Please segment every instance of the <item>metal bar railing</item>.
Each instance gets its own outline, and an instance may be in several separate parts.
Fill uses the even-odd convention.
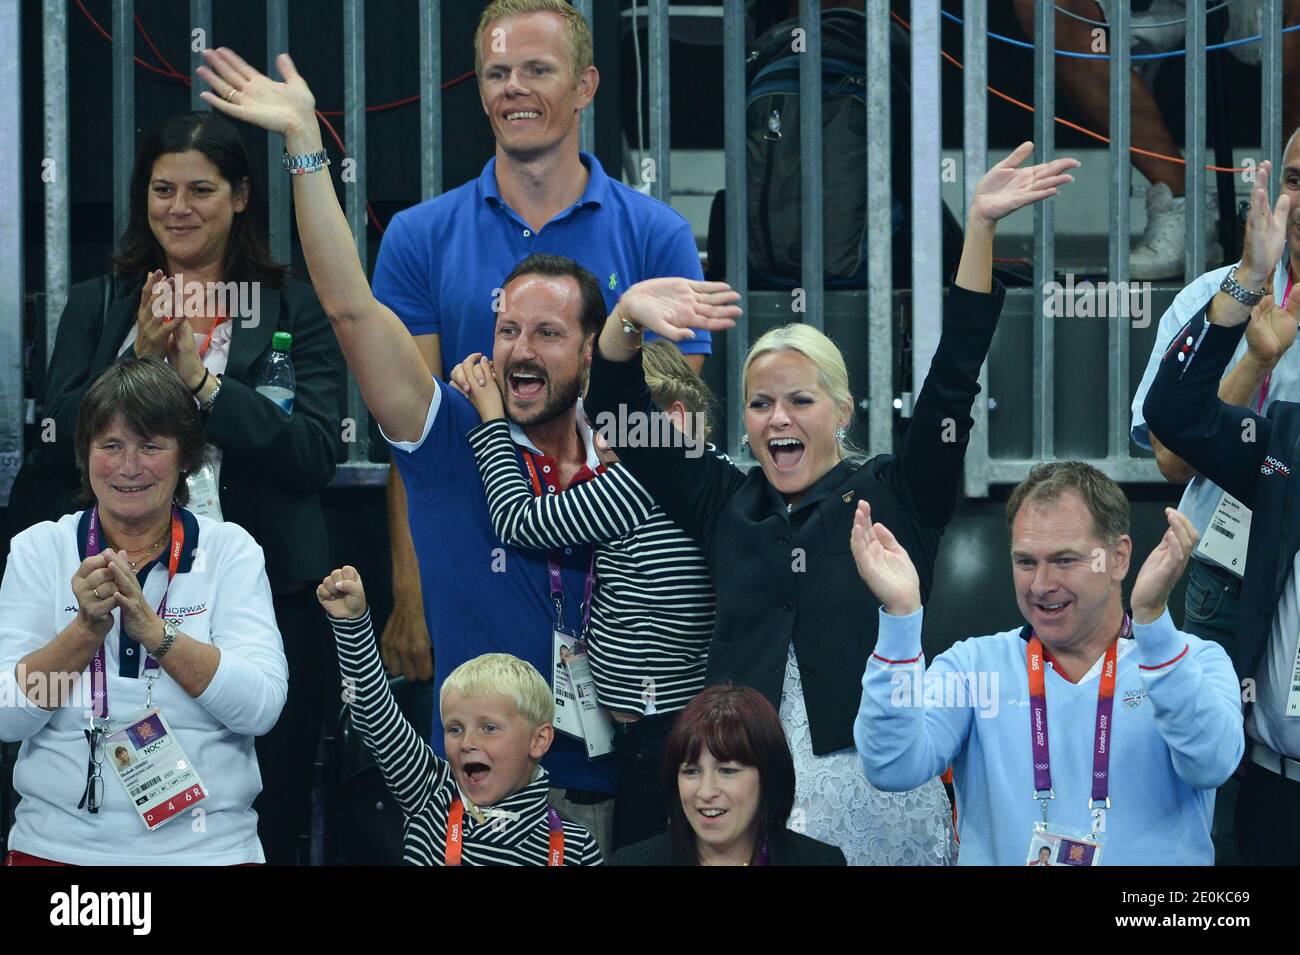
[[[114,239],[124,234],[129,218],[129,184],[135,149],[135,125],[133,0],[113,0],[112,15],[113,31],[112,58],[113,197],[114,219]]]
[[[940,193],[941,153],[942,140],[940,67],[941,33],[941,0],[912,0],[911,90],[911,125],[912,145],[911,168],[912,238],[912,396],[919,392],[937,347],[942,323],[943,295],[942,255],[936,254],[942,247],[942,201]],[[910,417],[910,402],[904,402],[903,412]]]
[[[43,163],[49,163],[42,176],[44,187],[44,241],[45,253],[44,286],[45,360],[47,364],[53,352],[59,321],[66,302],[70,279],[70,191],[68,101],[68,9],[65,0],[43,0],[42,58],[43,66]]]
[[[800,0],[800,26],[804,31],[805,47],[799,61],[801,241],[801,281],[804,292],[804,310],[802,321],[819,330],[824,330],[825,307],[824,290],[824,231],[822,133],[822,57],[820,0]]]
[[[891,25],[888,4],[867,4],[866,11],[866,119],[867,124],[866,195],[868,242],[868,453],[891,453],[894,416],[893,310],[892,211],[893,199],[891,169],[893,163],[891,119]]]
[[[582,113],[580,120],[579,139],[579,149],[592,154],[595,150],[595,105],[594,100]],[[594,33],[595,28],[592,5],[592,0],[573,0],[573,4],[589,25]],[[634,30],[637,24],[633,23]]]
[[[1033,70],[1035,163],[1048,162],[1054,158],[1055,72],[1055,34],[1054,9],[1040,4],[1035,19]],[[1054,329],[1046,302],[1040,298],[1033,334],[1032,405],[1032,456],[1042,461],[1054,457],[1054,394],[1051,364],[1054,359]],[[1050,200],[1034,204],[1033,271],[1034,288],[1041,290],[1047,283],[1054,280],[1055,266],[1054,205]]]
[[[442,135],[442,51],[441,0],[420,0],[419,9],[420,61],[420,89],[421,197],[426,200],[438,196],[443,190]]]
[[[23,359],[24,269],[22,166],[22,21],[20,0],[0,0],[0,140],[9,145],[0,152],[0,193],[6,213],[0,217],[0,504],[7,503],[10,489],[22,462],[24,429]]]
[[[190,76],[194,77],[197,67],[203,64],[202,51],[205,47],[215,49],[217,45],[213,37],[212,24],[212,0],[189,0],[190,38]],[[206,85],[193,81],[190,85],[190,109],[194,111],[207,110],[207,106],[199,97]],[[271,25],[270,13],[268,8],[268,44]]]
[[[1128,3],[1117,3],[1110,6],[1109,83],[1109,120],[1111,139],[1109,155],[1109,206],[1110,228],[1108,247],[1109,279],[1115,288],[1126,290],[1129,270],[1129,240],[1131,169],[1129,149],[1131,142],[1131,106],[1130,11]],[[1107,389],[1108,457],[1126,457],[1130,432],[1128,372],[1131,336],[1125,318],[1129,311],[1125,306],[1119,315],[1111,315],[1106,324],[1109,356]],[[1048,359],[1054,361],[1053,352],[1047,351]]]
[[[743,366],[749,343],[748,238],[746,168],[746,13],[742,0],[726,0],[723,10],[724,118],[726,254],[726,276],[729,283],[740,295],[743,313],[732,329],[724,333],[725,339],[728,399],[726,403],[728,447],[733,456],[740,457],[742,449],[741,436],[745,434],[744,419]]]
[[[987,7],[984,0],[963,0],[963,25],[964,69],[962,77],[963,87],[963,171],[962,176],[965,220],[968,220],[975,190],[988,165],[988,105],[986,89],[988,68]],[[988,360],[981,367],[979,379],[980,391],[971,409],[975,433],[984,436],[969,443],[965,476],[981,473],[989,454],[987,438],[989,423],[988,380]],[[968,486],[967,493],[977,493]]]
[[[1185,156],[1190,160],[1204,154],[1206,138],[1206,73],[1205,50],[1206,41],[1205,0],[1186,0],[1184,75]],[[1185,168],[1185,253],[1184,276],[1188,283],[1205,271],[1207,218],[1205,198],[1206,180],[1204,162],[1189,161]]]
[[[1281,175],[1282,126],[1284,121],[1282,93],[1283,71],[1282,52],[1283,0],[1261,0],[1263,14],[1261,49],[1261,142],[1262,159],[1272,161],[1273,171],[1268,183],[1270,203],[1276,201]]]
[[[366,189],[365,36],[365,0],[343,0],[343,50],[345,139],[350,155],[344,163],[341,175],[345,191],[345,211],[363,270],[368,268]],[[363,463],[368,461],[370,449],[369,415],[354,377],[349,375],[347,393],[348,415],[355,424],[355,441],[348,444],[349,463]]]
[[[669,20],[667,0],[648,0],[649,111],[649,130],[650,150],[655,173],[651,182],[651,194],[662,202],[671,203],[671,177],[670,164],[671,136],[670,125]]]
[[[286,263],[290,262],[292,229],[291,208],[291,185],[282,168],[283,140],[278,136],[267,136],[267,174],[268,226],[271,252],[276,261]],[[268,75],[275,76],[274,63],[276,55],[289,50],[288,0],[266,0],[266,68]]]

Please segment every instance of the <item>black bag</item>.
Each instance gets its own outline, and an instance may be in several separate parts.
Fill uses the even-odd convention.
[[[800,53],[793,48],[797,18],[777,24],[756,40],[747,62],[746,144],[750,282],[754,288],[789,289],[801,282],[801,217],[799,75]],[[867,158],[865,16],[856,10],[834,9],[822,13],[822,153],[824,284],[828,289],[867,287],[866,163]],[[892,226],[895,287],[910,286],[910,131],[908,74],[910,51],[907,36],[897,24],[891,24],[892,160]],[[962,239],[960,227],[945,206],[943,253],[946,276],[956,269]]]

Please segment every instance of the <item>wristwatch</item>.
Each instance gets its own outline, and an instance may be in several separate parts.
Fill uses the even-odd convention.
[[[1252,307],[1258,303],[1269,290],[1267,284],[1258,291],[1248,289],[1236,280],[1236,275],[1239,265],[1234,265],[1221,284],[1220,289],[1228,294],[1235,300],[1248,307]]]
[[[282,162],[283,168],[292,175],[301,175],[319,171],[331,164],[325,149],[312,153],[293,155],[289,154],[286,147],[283,153]]]
[[[180,632],[179,622],[174,618],[170,618],[163,619],[164,627],[164,638],[157,648],[151,654],[155,660],[160,660],[171,648]]]

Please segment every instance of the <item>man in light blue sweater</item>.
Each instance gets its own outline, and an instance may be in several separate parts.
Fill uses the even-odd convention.
[[[879,639],[865,671],[854,740],[871,784],[888,791],[911,790],[952,765],[957,796],[961,865],[1025,865],[1047,844],[1054,864],[1212,865],[1211,827],[1215,790],[1239,764],[1244,747],[1238,680],[1222,647],[1176,630],[1165,605],[1184,569],[1198,536],[1186,516],[1167,508],[1169,529],[1139,571],[1131,596],[1132,616],[1124,612],[1121,590],[1130,565],[1129,508],[1120,487],[1096,469],[1078,461],[1037,465],[1007,501],[1017,602],[1028,626],[958,642],[925,669],[921,647],[922,614],[918,578],[906,552],[885,526],[871,523],[867,502],[860,502],[851,541],[859,573],[881,603]]]

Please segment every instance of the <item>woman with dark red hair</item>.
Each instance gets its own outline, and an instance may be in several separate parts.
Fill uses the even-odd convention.
[[[609,862],[614,865],[725,865],[846,866],[842,850],[787,828],[795,796],[795,773],[791,753],[776,711],[760,692],[748,687],[716,685],[703,690],[684,708],[665,745],[663,769],[665,792],[677,794],[668,798],[668,832],[618,851]]]

